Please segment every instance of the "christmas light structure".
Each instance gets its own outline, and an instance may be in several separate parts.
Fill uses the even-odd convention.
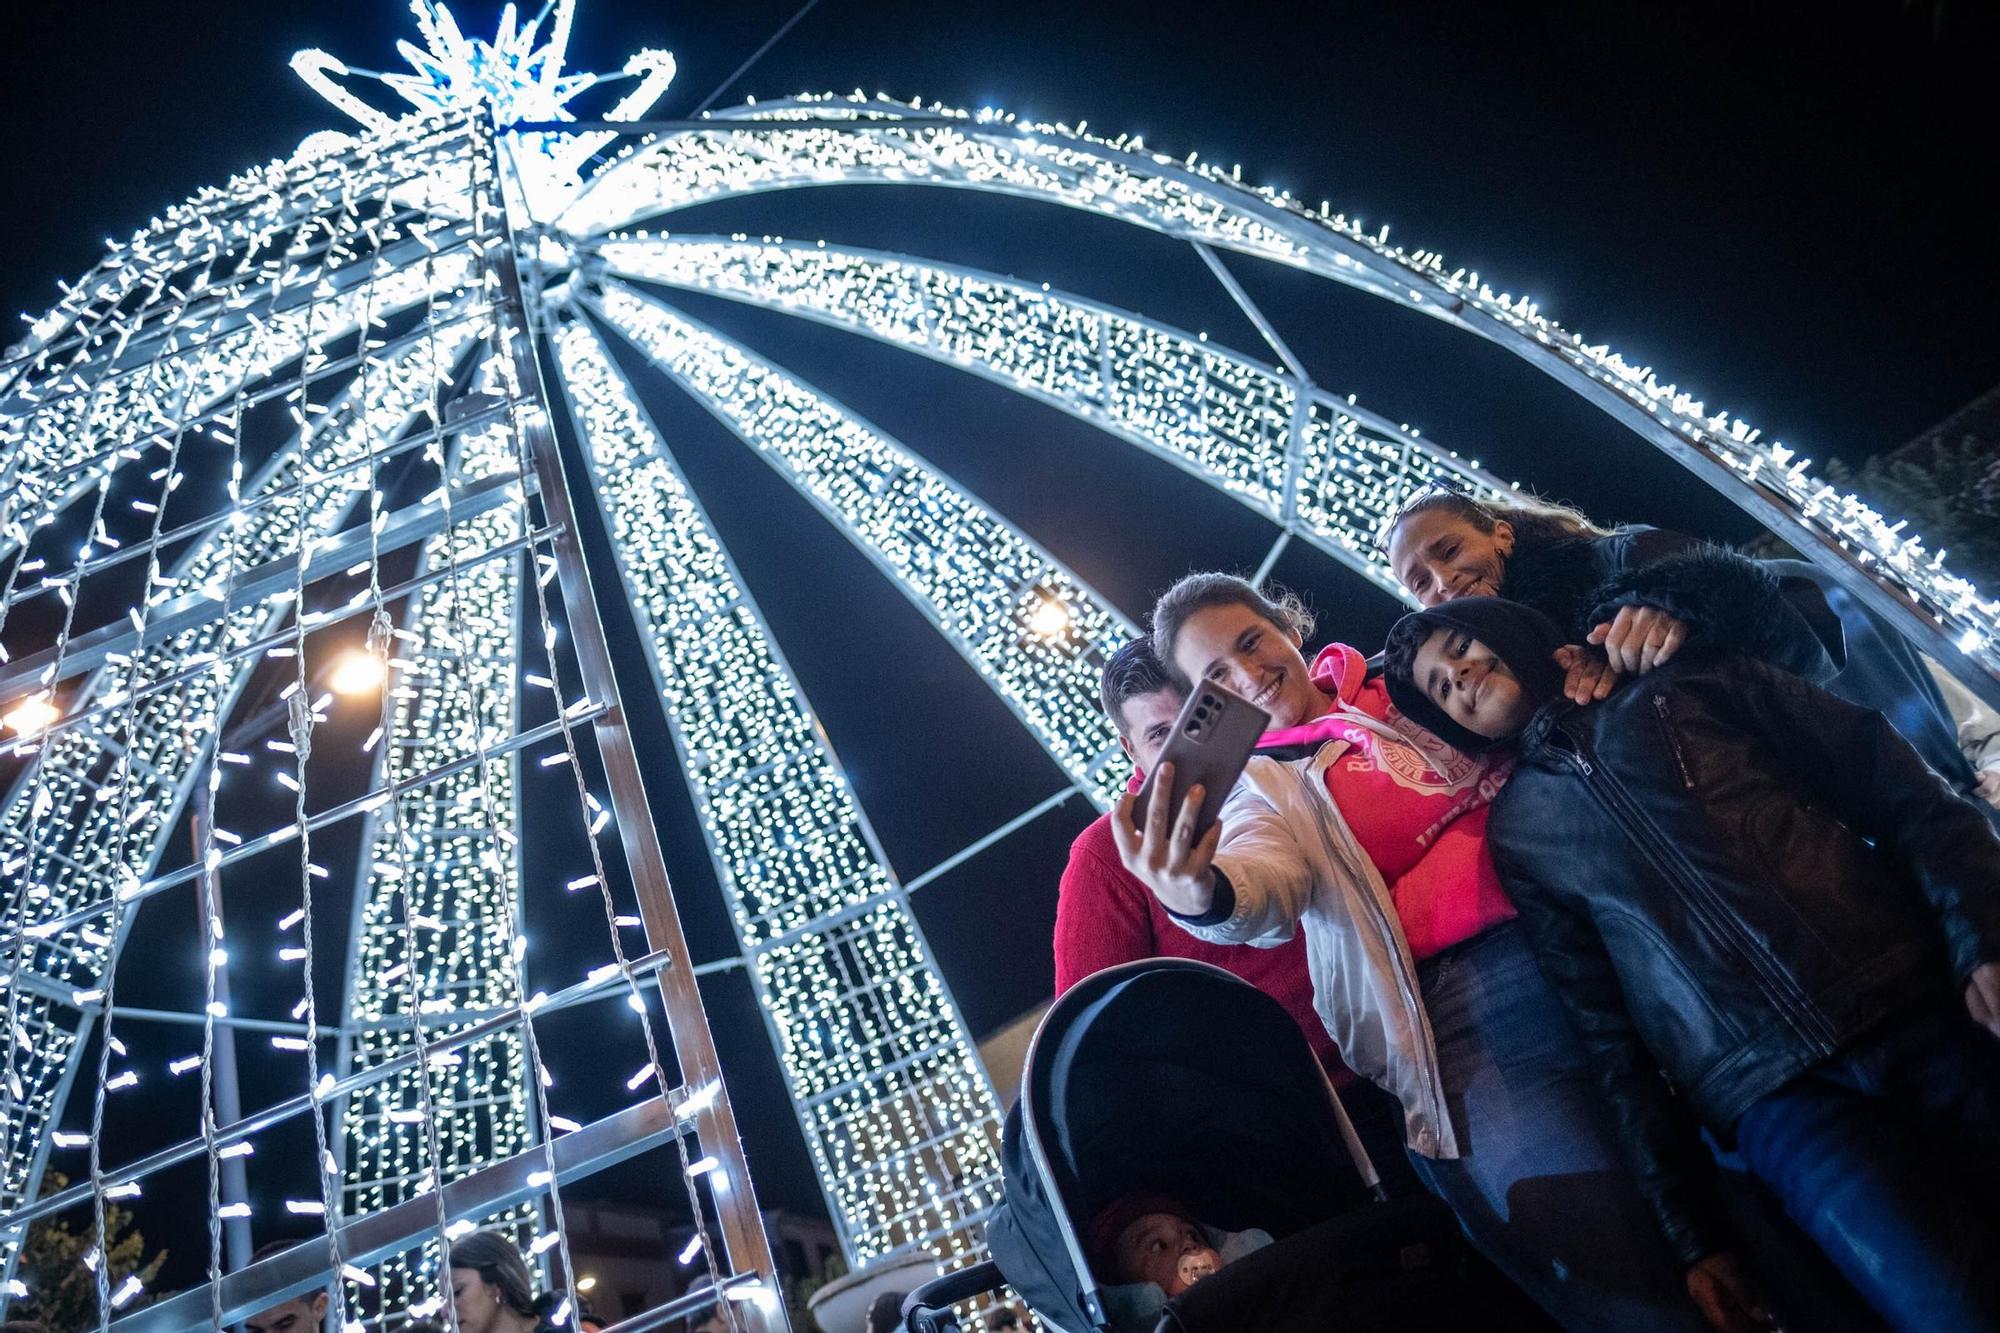
[[[1495,342],[1564,384],[1766,522],[1990,698],[2000,698],[2000,610],[1909,532],[1816,479],[1791,452],[1441,259],[1208,165],[1069,127],[875,97],[804,96],[680,121],[642,121],[673,80],[672,56],[644,50],[614,76],[565,69],[575,0],[504,12],[494,41],[468,40],[443,4],[412,0],[422,44],[398,43],[410,74],[369,74],[317,50],[293,58],[299,77],[357,124],[176,206],[106,254],[0,363],[0,750],[14,783],[0,806],[0,932],[8,1039],[0,1098],[0,1304],[24,1296],[14,1269],[28,1224],[135,1195],[160,1171],[205,1162],[210,1184],[209,1283],[164,1301],[98,1273],[102,1323],[137,1329],[230,1323],[290,1293],[329,1289],[344,1326],[385,1326],[434,1306],[439,1257],[474,1226],[510,1227],[555,1284],[573,1288],[560,1193],[567,1183],[656,1147],[672,1149],[695,1223],[696,1290],[746,1328],[783,1327],[772,1266],[596,609],[609,596],[629,610],[799,1122],[850,1263],[921,1249],[949,1268],[983,1256],[982,1215],[999,1196],[997,1099],[909,902],[924,882],[891,867],[771,628],[613,346],[700,404],[889,580],[1049,754],[1067,785],[945,867],[1075,795],[1106,807],[1126,777],[1094,694],[1103,660],[1136,631],[1130,618],[966,486],[817,387],[676,307],[671,292],[699,292],[828,326],[983,378],[1180,468],[1273,524],[1270,564],[1297,539],[1394,592],[1375,538],[1402,498],[1433,479],[1496,495],[1507,482],[1313,379],[1233,275],[1230,262],[1273,262],[1355,288]],[[865,247],[659,231],[681,208],[784,190],[879,184],[950,188],[1068,207],[1190,243],[1269,345],[1251,353],[1043,284]],[[220,896],[248,882],[285,885],[281,961],[299,967],[299,1002],[268,1038],[296,1066],[292,1097],[224,1123],[210,1094],[219,1032],[246,1030],[216,997],[232,944]],[[120,1041],[119,974],[164,905],[202,884],[200,1048],[150,1069]],[[234,1273],[223,1268],[219,1227],[253,1208],[221,1190],[221,1168],[287,1125],[311,1131],[318,1189],[286,1215],[322,1219],[323,1237]],[[584,1124],[565,1116],[538,1029],[552,1012],[609,996],[634,1010],[631,1063],[605,1075],[622,1109]],[[539,973],[522,920],[549,893],[602,901],[602,962],[573,977]],[[199,1106],[169,1146],[129,1151],[103,1131],[116,1102],[199,1084]],[[183,807],[256,780],[289,814],[239,828],[234,797],[178,848]],[[570,825],[573,869],[552,887],[529,872],[524,843],[552,821]],[[570,505],[576,492],[601,516],[616,570],[592,579]],[[329,913],[346,916],[342,997],[313,993]],[[232,727],[270,693],[279,728],[260,747],[232,748]],[[575,795],[524,820],[524,785],[547,770]],[[362,94],[372,80],[409,105],[397,115]],[[373,713],[358,744],[341,727],[354,708]],[[41,1195],[51,1162],[78,1183]]]

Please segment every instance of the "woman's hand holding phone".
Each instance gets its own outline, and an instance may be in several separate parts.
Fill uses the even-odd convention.
[[[1113,812],[1112,828],[1120,855],[1128,872],[1147,886],[1168,910],[1183,916],[1199,916],[1211,909],[1215,882],[1212,862],[1221,836],[1221,821],[1213,822],[1200,839],[1194,839],[1193,830],[1206,792],[1199,782],[1188,789],[1176,812],[1172,810],[1173,770],[1171,761],[1162,763],[1152,785],[1150,810],[1136,811],[1137,795],[1128,791]]]

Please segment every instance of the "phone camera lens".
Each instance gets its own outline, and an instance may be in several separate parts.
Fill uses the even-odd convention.
[[[1200,731],[1202,725],[1197,721],[1189,723],[1186,729],[1186,734],[1193,735]]]

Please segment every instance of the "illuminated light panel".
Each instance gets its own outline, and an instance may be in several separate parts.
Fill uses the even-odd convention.
[[[864,1260],[916,1243],[957,1263],[983,1256],[978,1217],[999,1198],[998,1105],[947,990],[938,983],[906,900],[887,869],[837,760],[823,740],[805,699],[710,524],[635,395],[588,326],[571,321],[556,334],[557,356],[628,593],[651,657],[718,876],[732,899],[737,934],[750,958],[806,1137],[848,1252]]]
[[[350,965],[344,1024],[362,1030],[352,1043],[349,1068],[356,1073],[411,1049],[407,1022],[430,1005],[476,1011],[518,1005],[524,998],[510,958],[519,920],[520,880],[517,858],[500,837],[518,826],[516,755],[476,763],[424,785],[374,812],[356,893],[365,897]],[[394,646],[402,665],[391,673],[393,719],[376,782],[403,783],[452,761],[504,744],[513,733],[521,581],[515,559],[482,561],[420,591],[407,618],[420,629]],[[340,1121],[346,1164],[343,1206],[348,1216],[372,1213],[414,1197],[432,1169],[427,1136],[437,1134],[446,1182],[532,1144],[528,1062],[519,1031],[511,1029],[458,1050],[458,1063],[395,1074],[352,1097]],[[498,547],[524,531],[520,507],[505,506],[455,523],[425,545],[422,566],[435,571]],[[382,1261],[363,1300],[372,1312],[391,1312],[427,1295],[429,1248]],[[455,486],[514,471],[516,460],[511,429],[503,424],[459,439]],[[429,1082],[429,1123],[392,1114],[424,1109],[420,1080]],[[522,1205],[503,1220],[525,1223],[535,1210]],[[437,923],[405,932],[406,916]],[[453,1030],[440,1024],[433,1040]]]
[[[314,162],[287,157],[240,174],[220,187],[208,187],[169,209],[122,243],[107,241],[107,255],[50,310],[31,323],[29,335],[0,359],[0,391],[30,384],[56,385],[60,373],[94,363],[107,345],[114,346],[137,326],[212,286],[241,278],[244,258],[256,257],[295,226],[301,217],[329,212],[356,198],[376,194],[430,169],[441,157],[456,155],[466,134],[466,117],[458,113],[434,117],[426,124],[400,126],[395,136],[378,136],[358,146],[363,152]],[[211,275],[205,268],[241,248],[249,252]]]
[[[847,329],[976,373],[1150,449],[1283,525],[1293,511],[1300,533],[1397,596],[1403,595],[1375,538],[1409,492],[1442,476],[1477,494],[1506,489],[1451,453],[1326,392],[1194,335],[1065,293],[987,273],[885,253],[807,244],[704,238],[658,237],[604,242],[596,250],[613,273],[736,299]],[[1306,415],[1297,415],[1301,392],[1308,394]]]
[[[774,466],[886,572],[947,640],[965,656],[1074,782],[1106,809],[1126,779],[1114,730],[1097,704],[1103,662],[1136,632],[1129,622],[1025,536],[938,471],[834,402],[729,339],[613,282],[597,304],[607,319]],[[1036,634],[1033,618],[1050,597],[1070,608],[1069,630],[1055,639]]]
[[[314,172],[295,185],[276,167],[237,179],[216,205],[234,225],[211,225],[197,209],[172,242],[142,231],[97,283],[85,282],[44,321],[72,330],[52,343],[34,339],[13,351],[15,373],[0,406],[0,555],[16,547],[65,505],[128,461],[125,451],[197,422],[241,384],[353,332],[365,308],[375,319],[463,286],[471,270],[466,256],[432,237],[450,235],[449,220],[427,219],[386,201],[324,188]],[[463,121],[448,135],[413,126],[411,137],[422,151],[375,143],[356,172],[368,179],[367,163],[383,157],[395,165],[385,176],[430,182],[440,169],[438,154],[464,142]],[[389,256],[435,252],[436,260],[390,266]],[[86,289],[96,294],[81,312],[70,307]]]

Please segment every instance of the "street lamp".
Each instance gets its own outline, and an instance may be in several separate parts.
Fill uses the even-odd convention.
[[[329,681],[331,689],[337,694],[348,697],[377,693],[386,682],[387,669],[383,660],[374,653],[359,649],[351,649],[342,653],[333,666]]]
[[[1062,637],[1071,625],[1072,614],[1069,608],[1060,598],[1044,595],[1030,614],[1027,623],[1029,630],[1038,638],[1046,642],[1053,642]]]

